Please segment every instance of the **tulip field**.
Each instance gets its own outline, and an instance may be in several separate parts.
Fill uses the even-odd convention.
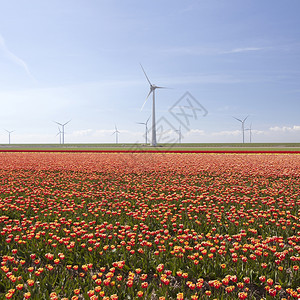
[[[300,154],[216,154],[174,153],[122,153],[0,152],[0,299],[59,299],[63,300],[90,299],[150,299],[154,300],[173,299],[300,299]]]

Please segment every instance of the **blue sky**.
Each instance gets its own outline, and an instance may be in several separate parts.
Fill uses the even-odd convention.
[[[119,137],[120,143],[144,141],[144,127],[135,122],[145,122],[151,114],[151,100],[140,110],[150,89],[140,66],[142,64],[153,84],[171,88],[156,91],[156,118],[171,140],[176,140],[178,136],[175,130],[182,126],[182,142],[241,142],[242,138],[240,123],[233,116],[242,119],[249,115],[245,123],[247,129],[252,123],[252,142],[300,142],[300,21],[299,17],[300,1],[225,0],[189,1],[166,0],[154,1],[132,0],[80,1],[0,0],[0,144],[8,143],[8,135],[4,129],[15,130],[11,135],[11,143],[59,143],[58,127],[53,121],[63,123],[72,120],[66,125],[65,143],[110,143],[115,141],[114,130],[115,123],[120,132]],[[186,108],[186,91],[192,98],[194,107],[199,109],[196,116],[189,109],[188,125],[186,117],[172,114],[172,108]],[[244,139],[249,142],[249,130]]]

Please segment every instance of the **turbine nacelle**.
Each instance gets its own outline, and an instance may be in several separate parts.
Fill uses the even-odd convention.
[[[235,119],[243,124],[244,124],[244,123],[249,116],[246,117],[242,120],[235,117],[232,117]]]
[[[158,88],[166,88],[164,87],[156,86],[155,84],[151,84],[150,86],[150,90],[151,92]]]

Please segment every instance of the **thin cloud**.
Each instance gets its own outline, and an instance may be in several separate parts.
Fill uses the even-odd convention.
[[[191,55],[195,56],[214,55],[230,54],[237,53],[249,52],[260,51],[265,49],[267,48],[257,47],[242,47],[234,48],[229,50],[221,49],[217,47],[206,47],[190,46],[178,47],[174,47],[161,49],[159,51],[163,53],[177,55]]]
[[[238,53],[258,51],[263,50],[263,48],[257,47],[246,47],[242,48],[235,48],[228,51],[222,52],[226,54],[234,53]]]
[[[73,132],[72,135],[76,137],[87,136],[91,134],[92,133],[92,129],[85,129],[83,130],[78,130]]]
[[[212,136],[237,136],[241,134],[241,130],[236,130],[232,131],[224,131],[214,132],[213,131]]]
[[[14,63],[19,66],[23,68],[29,77],[35,81],[37,81],[36,80],[31,73],[25,61],[20,58],[8,49],[6,45],[5,41],[2,35],[0,33],[0,52],[1,50],[4,54],[6,56]]]
[[[201,75],[197,75],[193,76],[191,75],[176,77],[172,77],[171,79],[167,78],[168,79],[163,79],[165,84],[170,86],[175,85],[197,84],[234,84],[242,82],[243,80],[230,75],[224,74],[199,74]]]
[[[193,3],[186,6],[186,7],[182,9],[179,13],[186,13],[192,11],[193,11],[198,8],[198,4],[200,3]]]
[[[198,135],[204,135],[205,133],[205,131],[204,130],[196,129],[192,129],[188,131],[187,134],[188,136],[197,134]]]
[[[252,129],[252,131],[251,129],[252,134],[261,135],[268,133],[265,131]],[[249,132],[248,129],[247,131]]]
[[[192,55],[196,56],[201,55],[214,55],[219,53],[220,52],[218,49],[214,48],[204,47],[187,46],[185,46],[187,47],[177,47],[165,48],[160,50],[162,53],[178,55]]]
[[[270,130],[274,132],[289,132],[300,131],[300,127],[299,125],[295,125],[291,127],[287,126],[280,127],[278,126],[271,127]]]

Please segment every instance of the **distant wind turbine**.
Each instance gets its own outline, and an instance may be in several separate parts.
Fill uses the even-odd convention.
[[[235,117],[232,117],[235,119],[240,122],[241,122],[241,126],[243,126],[241,128],[242,132],[243,144],[244,142],[244,130],[245,132],[244,126],[246,119],[250,116],[245,117],[243,120],[242,120]]]
[[[59,131],[56,136],[59,135],[59,144],[61,144],[62,136],[62,132],[59,126],[58,129]]]
[[[65,125],[66,125],[72,120],[67,121],[66,123],[62,123],[64,124],[54,121],[54,122],[59,125],[62,126],[62,132],[61,130],[62,140],[62,144],[64,144],[64,137],[65,133],[64,129]]]
[[[137,124],[140,124],[145,125],[145,143],[147,146],[148,141],[147,137],[148,131],[148,122],[150,118],[150,115],[146,122],[137,122]]]
[[[157,145],[156,134],[156,130],[155,111],[155,89],[166,88],[164,87],[157,86],[151,83],[142,65],[141,66],[141,67],[146,78],[150,86],[150,90],[143,105],[141,109],[142,110],[152,92],[153,96],[152,107],[152,135],[151,146],[155,146]]]
[[[250,143],[252,143],[252,123],[251,123],[249,128],[248,128],[244,130],[249,131],[249,135]]]
[[[11,144],[11,133],[15,131],[13,130],[14,131],[9,131],[5,129],[5,130],[8,134],[9,138],[9,144]]]
[[[112,135],[116,134],[116,144],[118,144],[118,134],[120,133],[117,128],[115,124],[115,130]]]
[[[182,135],[181,130],[181,125],[180,125],[178,130],[175,131],[178,133],[178,142],[181,144]]]

